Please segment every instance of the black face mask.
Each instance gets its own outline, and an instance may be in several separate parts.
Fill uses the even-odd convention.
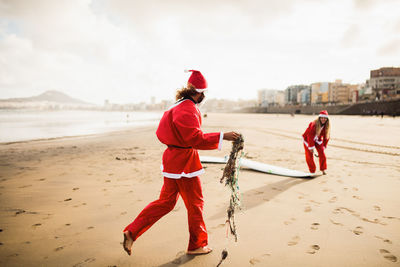
[[[203,101],[205,97],[204,93],[201,93],[201,97],[200,95],[199,99],[197,103],[199,104]]]

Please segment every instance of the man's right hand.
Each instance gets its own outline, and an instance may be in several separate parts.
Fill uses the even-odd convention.
[[[228,132],[223,134],[223,139],[226,140],[230,141],[234,141],[239,138],[240,134],[232,131],[233,132]]]

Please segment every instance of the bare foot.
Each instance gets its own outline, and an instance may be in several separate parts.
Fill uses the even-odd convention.
[[[206,246],[193,250],[187,251],[187,254],[192,255],[198,255],[207,254],[213,251],[212,250],[212,249]]]
[[[133,240],[129,232],[130,231],[127,231],[123,232],[124,237],[123,246],[124,250],[126,251],[128,255],[131,255],[132,251],[131,249],[134,241]]]
[[[327,175],[327,173],[324,169],[322,172],[323,175]]]

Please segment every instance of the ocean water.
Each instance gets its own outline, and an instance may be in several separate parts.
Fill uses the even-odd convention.
[[[72,110],[50,111],[14,110],[0,110],[0,143],[41,139],[92,134],[101,133],[125,129],[129,127],[135,127],[153,125],[157,124],[162,115],[162,112],[126,112],[104,111],[90,111]]]

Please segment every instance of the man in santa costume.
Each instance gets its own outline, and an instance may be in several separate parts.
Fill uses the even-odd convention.
[[[156,134],[159,140],[167,146],[162,158],[162,173],[164,180],[159,199],[148,204],[132,223],[125,228],[123,234],[124,238],[123,249],[131,256],[133,242],[157,221],[173,209],[180,195],[187,209],[190,239],[186,254],[206,254],[212,251],[208,244],[208,236],[203,217],[203,199],[201,183],[199,176],[204,173],[199,157],[198,149],[204,150],[221,149],[222,140],[235,141],[240,135],[235,132],[227,132],[203,133],[201,129],[202,117],[200,112],[196,105],[203,101],[207,83],[200,71],[190,69],[191,75],[186,86],[178,91],[176,97],[177,102],[165,112],[159,124]]]
[[[316,166],[314,162],[313,155],[314,149],[316,149],[318,154],[319,162],[320,169],[325,176],[327,167],[325,152],[330,136],[330,124],[327,110],[322,110],[317,119],[310,123],[303,135],[303,141],[305,152],[306,161],[310,172],[314,174],[316,170]]]

